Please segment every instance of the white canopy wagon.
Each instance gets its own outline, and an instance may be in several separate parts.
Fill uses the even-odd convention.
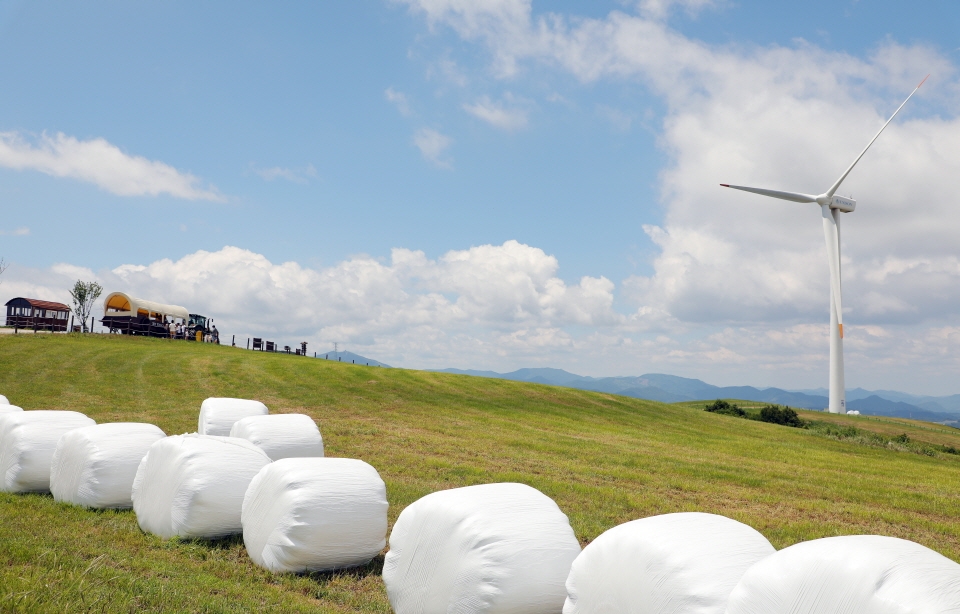
[[[191,314],[185,307],[164,304],[133,297],[121,292],[113,292],[104,299],[104,314],[101,323],[113,333],[166,337],[170,336],[170,323],[183,324],[186,330],[185,338],[192,340],[196,338],[198,332],[205,335],[208,331],[206,317],[198,314]]]

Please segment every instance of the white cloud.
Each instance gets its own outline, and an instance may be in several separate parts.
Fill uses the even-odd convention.
[[[513,131],[526,127],[528,119],[526,110],[519,108],[507,108],[501,103],[495,102],[485,95],[473,104],[464,104],[462,108],[473,116],[478,118],[497,128],[508,131]]]
[[[491,43],[496,41],[527,44],[531,9],[530,0],[487,0],[483,2],[472,0],[395,0],[409,6],[411,10],[425,15],[431,27],[441,24],[449,25],[462,37],[468,40],[486,40]],[[491,44],[490,49],[495,53],[495,71],[502,75],[513,75],[516,71],[516,59],[521,50],[502,44]]]
[[[250,167],[253,172],[268,182],[278,179],[283,179],[294,183],[305,184],[312,178],[317,177],[317,172],[311,163],[303,167],[292,168],[276,167],[261,168],[251,164]]]
[[[395,90],[391,87],[388,87],[384,93],[386,100],[394,104],[402,115],[407,116],[411,115],[411,111],[407,97],[404,93]]]
[[[67,263],[58,263],[53,265],[50,269],[53,273],[59,275],[75,280],[80,280],[88,282],[93,281],[100,281],[100,279],[92,269],[85,267],[78,266]]]
[[[720,3],[716,0],[641,0],[638,4],[641,14],[647,17],[655,19],[665,19],[674,8],[674,7],[683,9],[689,15],[695,15],[705,8],[716,8]]]
[[[0,235],[13,236],[26,236],[30,234],[30,229],[27,227],[19,227],[10,231],[6,231],[0,230]]]
[[[215,188],[201,185],[201,180],[191,174],[182,172],[164,163],[126,154],[116,146],[101,138],[83,141],[59,132],[53,136],[44,134],[33,144],[18,132],[2,132],[0,136],[0,166],[16,170],[33,170],[57,177],[65,177],[92,183],[104,190],[120,196],[154,196],[166,194],[182,199],[224,201]]]
[[[413,143],[420,151],[424,158],[431,162],[438,167],[448,169],[452,168],[452,163],[447,159],[441,157],[454,141],[451,138],[431,128],[421,128],[414,134]]]
[[[429,350],[446,364],[456,359],[465,345],[476,346],[483,353],[499,355],[501,339],[512,338],[510,345],[532,355],[551,338],[565,338],[567,326],[608,327],[618,325],[624,319],[612,310],[614,284],[605,278],[585,277],[572,286],[557,277],[558,261],[537,248],[512,241],[499,245],[484,245],[449,252],[436,259],[427,258],[423,251],[395,248],[388,264],[362,255],[316,270],[293,262],[273,263],[261,254],[230,246],[215,252],[199,251],[176,260],[165,259],[146,264],[125,264],[97,274],[86,268],[61,263],[46,270],[32,271],[11,267],[3,293],[66,300],[66,289],[77,279],[100,281],[107,292],[122,291],[161,302],[182,305],[195,312],[213,316],[220,329],[231,334],[309,338],[315,342],[343,342],[367,346],[373,353],[405,362],[404,345],[414,337],[419,350],[427,338],[438,343]]]

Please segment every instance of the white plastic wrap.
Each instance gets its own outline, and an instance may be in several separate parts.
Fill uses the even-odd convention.
[[[522,614],[560,614],[566,595],[564,584],[572,563],[581,549],[567,518],[553,500],[532,487],[514,483],[498,483],[446,490],[427,495],[405,508],[392,529],[383,574],[389,600],[396,614],[499,613]]]
[[[164,431],[151,424],[137,423],[107,423],[71,430],[61,436],[53,456],[50,474],[50,490],[55,500],[93,508],[128,508],[132,506],[132,484],[140,462],[154,442],[165,437]]]
[[[204,435],[229,436],[233,424],[243,418],[250,416],[264,415],[268,414],[268,409],[261,401],[243,399],[211,397],[204,400],[201,405],[198,424],[198,433]]]
[[[774,553],[775,549],[764,536],[749,526],[723,516],[693,512],[660,515],[627,522],[606,531],[589,544],[573,563],[566,585],[568,595],[562,614],[590,614],[601,612],[624,614],[723,614],[730,594],[746,570],[758,561]]]
[[[95,421],[80,412],[47,410],[0,412],[0,490],[8,492],[47,492],[50,486],[51,463],[58,441],[63,434],[74,429],[94,425]]]
[[[8,399],[4,395],[0,394],[0,405],[9,405],[9,403]]]
[[[263,468],[251,482],[243,501],[242,520],[244,542],[250,557],[256,564],[276,572],[297,572],[339,569],[366,564],[385,547],[388,505],[385,484],[372,466],[360,460],[339,458],[290,458],[276,461]]]
[[[163,438],[153,444],[139,465],[132,489],[133,506],[141,529],[166,539],[175,536],[194,538],[214,538],[240,532],[243,497],[251,480],[270,460],[264,452],[248,441],[237,438],[187,434]]]
[[[303,414],[275,414],[267,415],[251,416],[238,420],[231,429],[230,436],[244,438],[261,448],[274,461],[285,458],[308,457],[324,457],[324,451],[321,433],[312,418]]]
[[[916,543],[892,537],[862,535],[825,538],[799,543],[784,549],[757,563],[746,572],[730,596],[727,614],[883,614],[943,614],[960,612],[960,564]]]
[[[9,404],[0,404],[0,414],[18,412],[22,412],[24,411],[21,407]]]

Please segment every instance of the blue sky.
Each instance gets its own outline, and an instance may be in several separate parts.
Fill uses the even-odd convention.
[[[116,266],[118,256],[143,262],[236,243],[275,259],[331,262],[357,252],[386,257],[394,246],[414,246],[432,255],[468,245],[517,239],[537,245],[565,260],[573,278],[594,271],[601,262],[616,263],[612,276],[631,270],[624,259],[649,246],[639,230],[639,209],[656,207],[656,171],[660,155],[648,135],[619,134],[593,113],[589,92],[587,113],[546,107],[543,119],[519,134],[494,132],[462,111],[461,104],[502,85],[483,74],[484,54],[466,50],[476,72],[462,89],[428,74],[438,58],[450,53],[451,37],[430,38],[423,23],[401,6],[374,2],[332,3],[286,12],[251,5],[235,12],[211,4],[203,13],[184,5],[152,11],[116,4],[94,13],[60,8],[9,10],[4,20],[2,79],[21,84],[6,91],[2,103],[3,129],[28,133],[63,132],[81,139],[102,137],[130,154],[160,160],[214,184],[228,202],[213,206],[164,196],[135,199],[111,196],[96,188],[20,172],[3,173],[10,201],[23,203],[21,216],[11,215],[9,225],[30,227],[32,238],[18,247],[18,258],[40,265],[68,260],[96,268]],[[448,153],[450,171],[426,162],[411,141],[419,127],[438,129],[455,140]],[[64,225],[47,225],[29,211],[39,209],[63,221],[80,211],[90,211],[90,222],[121,215],[142,232],[114,223],[91,224],[81,238]],[[315,169],[298,183],[280,179],[265,182],[255,168]],[[409,99],[410,117],[405,117],[384,96],[389,87]],[[554,84],[517,84],[523,94],[541,98],[554,92]],[[572,100],[581,96],[576,83],[558,83]],[[611,213],[626,224],[608,224]]]
[[[230,3],[96,4],[0,2],[0,253],[9,263],[0,298],[31,293],[63,298],[63,285],[76,276],[213,314],[228,332],[328,345],[335,341],[389,363],[413,367],[513,368],[545,365],[598,375],[661,371],[726,383],[812,387],[826,383],[826,269],[817,213],[716,193],[719,180],[815,192],[832,182],[885,118],[928,71],[934,76],[847,182],[862,204],[845,229],[845,318],[862,341],[848,344],[848,384],[958,393],[945,379],[957,370],[956,240],[960,222],[952,213],[948,174],[960,161],[949,137],[957,129],[959,8],[950,3],[840,2],[784,3],[645,0],[640,2],[368,1],[281,6]],[[935,200],[937,206],[898,229],[895,177],[909,196]]]

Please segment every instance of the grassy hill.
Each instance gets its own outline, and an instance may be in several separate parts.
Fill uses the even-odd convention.
[[[556,500],[584,544],[615,524],[654,514],[695,510],[727,515],[759,529],[778,549],[802,540],[841,534],[875,533],[915,540],[960,562],[960,456],[936,451],[945,446],[960,447],[960,431],[912,421],[802,413],[803,417],[849,423],[862,430],[908,435],[911,441],[930,444],[923,450],[878,445],[700,411],[703,404],[671,405],[573,389],[440,373],[369,367],[201,344],[104,336],[0,336],[0,392],[26,409],[54,408],[82,411],[98,421],[149,421],[171,434],[196,431],[200,402],[211,395],[262,399],[274,413],[302,411],[319,423],[328,455],[361,458],[376,467],[387,484],[391,524],[405,505],[434,490],[493,481],[519,481],[532,485]],[[240,540],[164,542],[139,531],[132,511],[91,511],[55,503],[49,496],[0,494],[0,611],[179,611],[390,612],[379,574],[383,557],[352,573],[275,576],[253,566]]]

